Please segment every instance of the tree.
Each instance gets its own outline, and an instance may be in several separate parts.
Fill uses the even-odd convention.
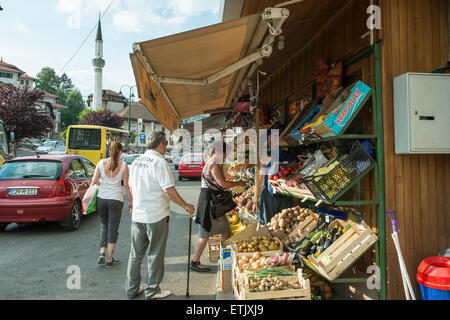
[[[57,94],[57,91],[60,86],[61,82],[61,80],[58,76],[53,68],[47,67],[43,67],[39,73],[36,76],[35,88],[53,94]]]
[[[65,129],[71,125],[79,123],[79,114],[85,110],[83,101],[81,93],[78,89],[72,89],[67,93],[67,97],[65,103],[68,109],[62,110],[61,115],[62,129]]]
[[[0,117],[3,121],[8,132],[14,132],[15,137],[14,148],[14,154],[18,142],[24,138],[29,137],[40,138],[45,134],[52,131],[54,128],[53,120],[43,111],[38,110],[35,106],[36,101],[43,97],[43,92],[39,90],[31,90],[28,85],[21,89],[17,88],[10,84],[0,86]]]
[[[92,111],[86,114],[83,119],[81,124],[86,125],[96,125],[103,126],[120,129],[123,125],[123,121],[121,117],[117,114],[108,109],[104,110],[98,111]]]

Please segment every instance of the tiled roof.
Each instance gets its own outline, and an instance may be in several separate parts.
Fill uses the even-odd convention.
[[[57,98],[58,98],[58,96],[47,92],[44,92],[44,96],[48,97]]]
[[[3,61],[0,61],[0,69],[7,71],[13,72],[24,73],[22,70],[13,65],[7,63]],[[2,68],[10,69],[8,70],[6,70]]]
[[[135,102],[131,102],[131,120],[143,119],[143,121],[150,122],[158,122],[158,121],[147,109],[143,104]],[[127,107],[118,112],[118,113],[121,118],[125,120],[128,120],[129,107]]]
[[[36,78],[29,76],[25,74],[21,74],[19,78],[21,79],[25,79],[36,80]]]

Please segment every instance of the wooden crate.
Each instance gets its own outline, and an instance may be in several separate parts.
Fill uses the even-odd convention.
[[[210,262],[216,262],[219,260],[220,256],[220,252],[221,238],[215,237],[211,237],[208,241],[208,254]]]
[[[239,295],[236,296],[241,300],[311,300],[311,294],[310,281],[303,278],[302,269],[299,269],[297,276],[287,276],[279,277],[281,280],[286,281],[298,280],[301,285],[302,285],[302,289],[294,289],[277,291],[259,292],[250,292],[249,287],[249,279],[246,273],[244,277],[244,283],[240,290]]]
[[[278,242],[279,246],[280,249],[278,250],[267,251],[261,252],[260,253],[265,256],[275,256],[275,255],[283,253],[283,243],[278,238],[274,237],[270,239],[272,240],[276,240]],[[246,253],[242,252],[236,252],[235,249],[236,243],[234,240],[232,243],[232,256],[233,262],[235,262],[237,256],[249,256],[249,257],[253,256],[256,252],[250,252]]]
[[[290,242],[293,242],[289,239],[292,238],[295,233],[299,230],[301,231],[301,235],[297,238],[303,239],[310,232],[315,228],[317,224],[319,219],[319,215],[316,214],[308,211],[310,213],[308,217],[303,221],[287,236],[283,239],[283,242],[286,247]]]
[[[378,239],[369,226],[365,223],[357,224],[349,220],[345,222],[341,220],[336,220],[332,223],[338,223],[345,227],[350,224],[350,228],[329,247],[322,254],[317,257],[310,255],[305,262],[327,279],[331,281],[336,279],[340,275],[350,266],[358,260]],[[319,261],[323,258],[331,255],[332,259],[326,264]]]

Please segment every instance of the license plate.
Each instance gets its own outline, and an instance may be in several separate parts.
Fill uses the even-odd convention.
[[[8,195],[11,196],[37,196],[38,190],[38,188],[10,188],[12,189],[8,189]]]
[[[200,166],[196,165],[188,165],[189,168],[197,168]]]

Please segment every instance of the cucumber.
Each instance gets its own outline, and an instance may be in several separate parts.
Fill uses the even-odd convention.
[[[316,243],[321,237],[323,233],[324,232],[320,231],[318,232],[311,238],[311,242]]]

